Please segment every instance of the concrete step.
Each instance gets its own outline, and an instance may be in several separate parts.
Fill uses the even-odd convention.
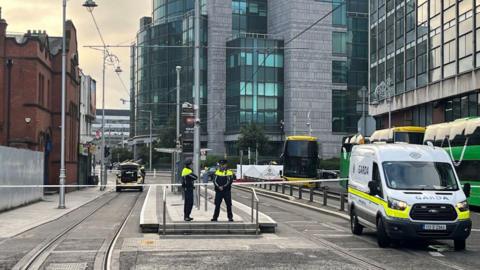
[[[254,234],[257,232],[257,228],[256,224],[250,223],[244,223],[216,222],[209,223],[197,222],[190,222],[186,223],[170,223],[166,224],[165,231],[168,234]],[[159,227],[159,233],[163,235],[163,223]]]

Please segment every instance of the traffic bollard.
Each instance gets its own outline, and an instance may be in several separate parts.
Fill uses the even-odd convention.
[[[278,192],[278,184],[275,184],[275,192]]]
[[[314,190],[313,188],[310,188],[310,197],[309,201],[312,202],[313,202]]]
[[[327,189],[325,187],[323,190],[323,205],[326,206],[327,206],[327,195],[328,197],[327,193]]]
[[[302,199],[302,194],[303,188],[301,187],[299,187],[299,197],[298,195],[299,199]]]
[[[293,196],[293,185],[290,185],[290,196]]]
[[[285,194],[285,184],[282,184],[282,194]]]

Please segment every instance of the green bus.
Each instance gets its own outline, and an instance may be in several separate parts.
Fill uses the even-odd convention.
[[[343,138],[342,143],[341,153],[340,160],[340,178],[348,178],[349,174],[349,169],[350,159],[352,148],[356,145],[362,144],[366,143],[364,137],[360,134],[356,134],[358,135],[347,136]],[[347,182],[342,182],[342,186],[346,187],[345,183]]]
[[[444,148],[451,157],[460,180],[463,185],[467,184],[470,185],[470,196],[468,200],[469,204],[475,206],[480,206],[480,121],[480,117],[474,118],[465,118],[456,120],[456,121],[428,126],[426,132],[424,140],[424,144],[432,144],[435,146]]]

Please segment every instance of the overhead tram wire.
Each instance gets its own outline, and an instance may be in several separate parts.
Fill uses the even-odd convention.
[[[104,38],[97,21],[93,13],[93,10],[89,10],[89,12],[91,16],[98,34],[100,38],[103,45],[104,46],[99,46],[95,48],[93,47],[89,47],[92,49],[96,49],[101,48],[105,51],[107,56],[108,56],[110,63],[114,64],[114,63],[118,62],[118,64],[120,64],[120,60],[110,52]],[[126,92],[128,97],[130,97],[130,93],[123,80],[116,70],[115,73],[119,79],[123,87],[123,88]],[[88,46],[83,46],[86,47]]]

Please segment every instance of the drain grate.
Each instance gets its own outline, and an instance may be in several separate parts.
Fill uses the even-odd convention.
[[[86,270],[88,266],[87,263],[50,263],[46,268],[46,270]]]

